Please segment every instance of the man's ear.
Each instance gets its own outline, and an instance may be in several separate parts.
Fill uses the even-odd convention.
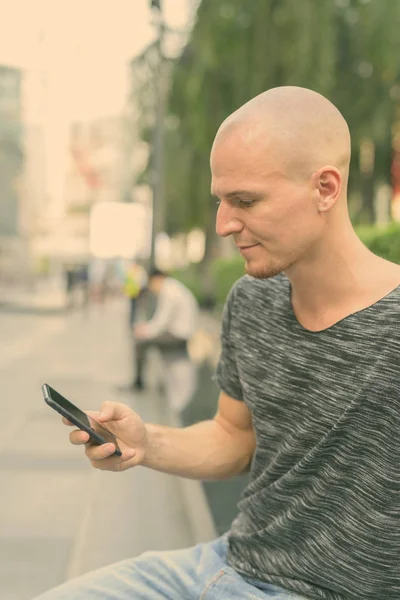
[[[329,211],[336,203],[340,196],[342,185],[342,177],[340,172],[335,166],[327,166],[324,167],[314,174],[314,184],[318,193],[317,208],[320,213]]]

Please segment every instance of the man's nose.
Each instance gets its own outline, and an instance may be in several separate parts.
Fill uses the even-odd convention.
[[[243,225],[242,221],[238,217],[235,208],[223,202],[221,202],[218,208],[216,219],[216,231],[219,236],[224,237],[228,236],[235,233],[239,233],[243,229]]]

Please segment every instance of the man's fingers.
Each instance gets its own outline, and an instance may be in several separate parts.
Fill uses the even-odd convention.
[[[127,406],[124,404],[107,401],[102,403],[100,412],[97,415],[97,420],[103,422],[122,419],[126,414]]]
[[[128,448],[122,451],[122,456],[118,457],[114,455],[115,449],[115,445],[110,443],[98,446],[88,445],[87,444],[85,452],[87,456],[95,467],[101,469],[118,471],[129,467],[126,463],[136,456],[135,450]]]
[[[76,430],[72,432],[71,432],[69,436],[70,442],[75,445],[82,445],[88,442],[90,438],[89,434],[87,432],[80,430]]]
[[[112,456],[115,451],[115,445],[111,443],[108,443],[100,445],[91,444],[87,445],[85,452],[89,459],[94,462],[100,461]]]

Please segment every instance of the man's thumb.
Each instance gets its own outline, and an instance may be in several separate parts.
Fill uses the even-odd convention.
[[[105,422],[113,419],[114,417],[114,407],[113,403],[109,402],[104,402],[101,406],[100,412],[98,417],[99,421]]]

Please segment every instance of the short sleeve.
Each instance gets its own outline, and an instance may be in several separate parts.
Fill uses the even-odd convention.
[[[238,285],[236,283],[229,294],[225,304],[222,317],[221,340],[221,353],[214,377],[214,380],[221,390],[233,398],[239,400],[243,400],[243,392],[237,367],[235,347],[233,341],[232,321],[236,299]]]

